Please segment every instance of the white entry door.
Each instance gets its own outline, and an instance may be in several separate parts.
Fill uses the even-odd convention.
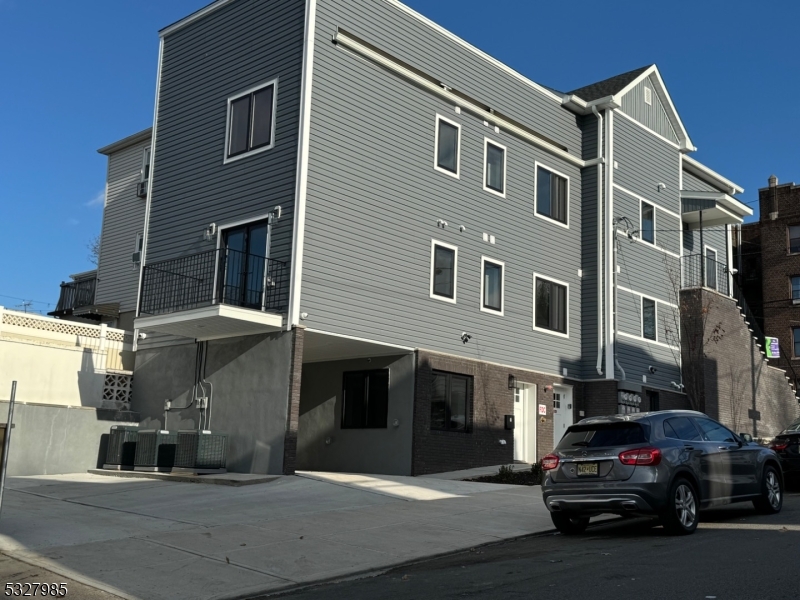
[[[560,441],[567,429],[573,422],[572,388],[567,386],[554,386],[553,401],[554,447]]]
[[[514,390],[514,418],[515,422],[514,435],[514,460],[529,463],[536,462],[536,412],[535,408],[536,396],[536,387],[525,384],[519,384],[519,388]]]

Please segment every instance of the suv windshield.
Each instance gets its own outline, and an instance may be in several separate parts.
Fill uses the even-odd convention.
[[[786,429],[786,431],[800,431],[800,418],[789,425]]]
[[[621,446],[646,443],[647,439],[646,433],[641,424],[629,422],[609,423],[578,425],[571,426],[557,446],[558,450],[565,450],[583,447],[591,448]]]

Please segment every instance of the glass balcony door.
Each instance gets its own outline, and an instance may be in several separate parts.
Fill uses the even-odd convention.
[[[221,250],[220,271],[222,275],[221,303],[262,310],[263,306],[266,272],[268,241],[268,223],[264,221],[224,231],[224,246]]]

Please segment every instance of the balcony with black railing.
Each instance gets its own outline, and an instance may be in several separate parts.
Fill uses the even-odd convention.
[[[49,313],[51,315],[61,317],[72,315],[74,310],[84,307],[90,306],[94,304],[95,295],[97,280],[96,273],[92,272],[93,274],[88,276],[79,278],[72,281],[61,283],[59,299],[55,310]]]
[[[716,291],[730,297],[730,272],[726,264],[717,261],[709,256],[700,254],[692,254],[681,257],[682,269],[682,289],[702,287]]]
[[[143,268],[140,307],[136,325],[140,329],[150,329],[176,335],[199,338],[249,333],[279,329],[282,324],[282,315],[288,303],[288,272],[285,262],[225,248],[146,264]]]

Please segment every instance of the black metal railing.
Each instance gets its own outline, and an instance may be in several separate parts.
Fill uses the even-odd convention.
[[[280,261],[229,249],[218,249],[183,257],[146,264],[143,268],[140,314],[162,314],[217,304],[225,304],[273,312],[282,312],[287,304],[286,282],[286,264]]]
[[[706,287],[725,295],[730,295],[730,279],[727,265],[701,254],[691,254],[682,257],[682,288]]]
[[[68,282],[62,282],[60,288],[60,296],[55,310],[52,314],[62,314],[69,311],[86,306],[91,306],[94,302],[97,278],[95,277]]]

